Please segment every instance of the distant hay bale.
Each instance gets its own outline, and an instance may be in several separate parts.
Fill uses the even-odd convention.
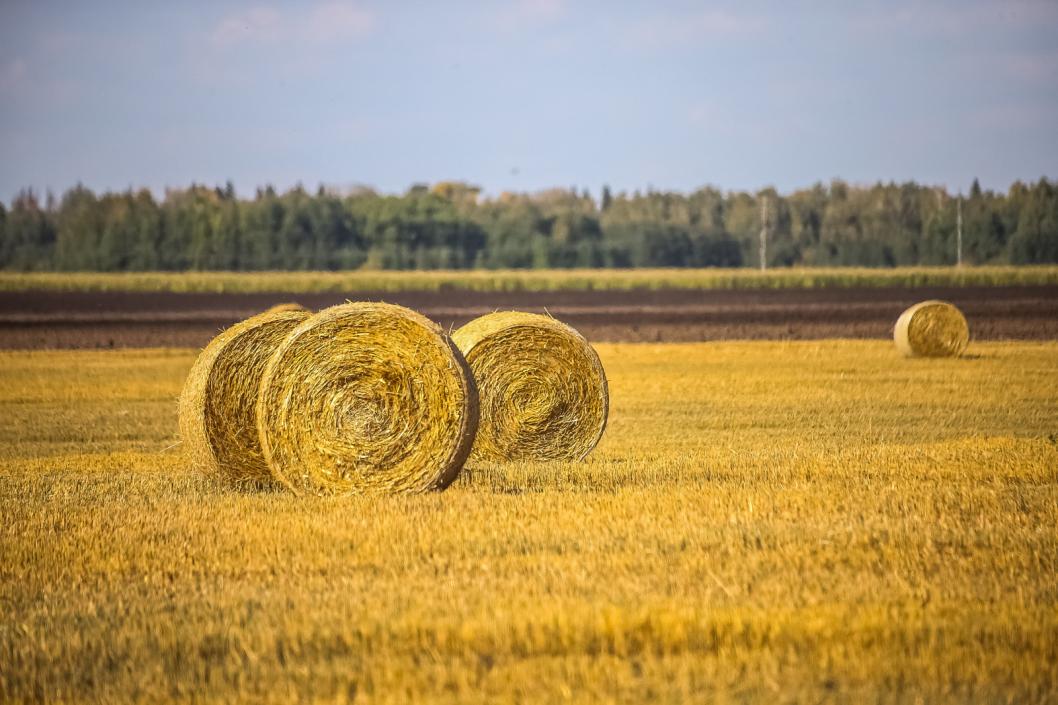
[[[271,307],[264,312],[268,313],[299,311],[306,312],[310,310],[298,303],[294,302],[288,302],[284,303],[279,303]]]
[[[309,316],[304,310],[259,314],[224,330],[203,349],[190,371],[179,401],[179,426],[182,443],[193,466],[205,473],[218,476],[238,485],[266,485],[271,483],[271,474],[261,452],[256,423],[256,398],[261,377],[268,360],[288,333]]]
[[[969,328],[964,315],[953,305],[944,301],[930,300],[916,304],[904,311],[897,321],[894,330],[894,338],[897,348],[905,355],[911,357],[958,357],[965,349],[969,340]]]
[[[257,424],[263,455],[277,481],[299,494],[343,495],[382,492],[416,492],[444,488],[455,479],[467,457],[477,428],[478,402],[474,381],[460,351],[435,323],[404,307],[379,303],[347,303],[323,310],[294,328],[271,358],[263,375],[257,402]]]
[[[606,376],[598,356],[589,343],[574,329],[548,316],[521,312],[496,312],[475,319],[455,332],[452,337],[466,357],[478,386],[481,403],[481,418],[477,437],[471,455],[472,460],[562,460],[573,461],[582,459],[598,444],[606,425],[609,399]]]

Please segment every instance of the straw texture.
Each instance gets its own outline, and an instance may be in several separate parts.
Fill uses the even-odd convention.
[[[263,454],[276,480],[297,493],[329,495],[363,494],[381,492],[416,492],[443,488],[454,480],[468,456],[478,422],[477,390],[461,353],[437,325],[407,308],[379,303],[348,303],[325,309],[296,327],[272,357],[262,377],[257,403],[257,423]]]
[[[911,357],[952,357],[961,355],[969,342],[969,329],[965,318],[958,308],[949,303],[936,300],[920,302],[907,309],[899,318],[894,328],[894,338],[897,348],[905,355]]]
[[[179,426],[182,444],[191,464],[204,473],[218,476],[237,485],[267,485],[272,483],[271,474],[261,453],[256,424],[256,397],[261,377],[268,360],[288,333],[310,316],[305,311],[282,311],[254,316],[223,331],[203,349],[190,371],[179,401]]]
[[[508,461],[513,460],[581,460],[596,446],[604,431],[608,412],[608,392],[605,374],[597,354],[585,339],[574,329],[548,316],[521,312],[496,312],[473,320],[455,332],[452,338],[465,355],[478,385],[481,402],[481,423],[471,455],[472,460]]]
[[[285,302],[276,304],[267,309],[265,313],[271,313],[291,311],[300,311],[304,312],[309,310],[304,306],[295,302]]]

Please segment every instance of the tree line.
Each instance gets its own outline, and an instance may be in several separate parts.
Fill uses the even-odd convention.
[[[759,235],[767,230],[767,266],[851,265],[877,267],[954,264],[957,256],[957,222],[961,215],[964,263],[1058,263],[1058,183],[1043,179],[1031,184],[1016,181],[1005,194],[981,189],[976,179],[965,198],[913,182],[855,186],[839,180],[782,195],[770,188],[757,193],[723,192],[710,186],[690,193],[654,191],[615,194],[604,186],[599,199],[575,188],[483,198],[478,188],[458,181],[414,186],[402,195],[382,195],[366,188],[342,194],[322,187],[313,194],[298,186],[281,194],[271,187],[258,189],[253,198],[238,198],[232,183],[216,188],[199,185],[167,191],[160,201],[149,190],[97,193],[79,185],[58,198],[23,189],[7,207],[0,202],[0,268],[9,270],[108,271],[177,270],[288,270],[630,267],[731,267],[760,265]]]

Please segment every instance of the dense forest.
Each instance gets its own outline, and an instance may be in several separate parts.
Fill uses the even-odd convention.
[[[962,254],[965,264],[1058,262],[1058,183],[1043,179],[1034,184],[1016,183],[1005,194],[982,190],[975,180],[967,196],[957,198],[942,189],[907,183],[857,187],[838,180],[781,196],[771,189],[754,194],[704,188],[689,194],[657,191],[613,194],[605,187],[598,198],[571,188],[484,198],[478,188],[456,181],[414,186],[402,195],[381,195],[368,189],[339,193],[321,187],[314,195],[300,187],[281,193],[264,187],[251,199],[238,198],[232,185],[169,190],[160,202],[147,190],[97,194],[79,185],[58,198],[22,191],[7,207],[0,203],[0,268],[12,270],[283,270],[489,268],[759,266],[762,223],[767,232],[768,266],[815,265],[895,266],[953,264],[957,258],[957,218],[962,218]]]

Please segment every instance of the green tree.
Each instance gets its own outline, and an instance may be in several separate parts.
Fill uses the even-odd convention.
[[[1020,198],[1017,227],[1010,239],[1010,261],[1016,264],[1039,263],[1058,263],[1058,199],[1055,186],[1045,179],[1041,179],[1036,185],[1024,191]]]
[[[215,189],[199,185],[168,191],[160,202],[147,190],[97,194],[80,185],[66,192],[58,204],[49,196],[43,206],[32,191],[22,191],[8,208],[0,205],[0,266],[10,269],[119,270],[170,269],[288,269],[530,267],[740,266],[757,264],[761,198],[768,201],[769,266],[818,265],[881,266],[954,263],[957,201],[943,189],[910,183],[878,183],[864,188],[836,180],[783,196],[770,188],[754,194],[705,187],[688,194],[654,190],[615,194],[605,185],[598,205],[587,192],[569,188],[483,198],[479,187],[454,181],[415,185],[401,196],[383,196],[364,188],[342,197],[321,187],[311,194],[299,186],[280,195],[271,187],[259,188],[252,199],[239,199],[231,181]],[[965,262],[1055,262],[1058,237],[1057,185],[1043,178],[1035,184],[1014,183],[1006,194],[983,190],[975,179],[962,205]]]
[[[40,206],[35,193],[29,189],[20,192],[13,201],[11,209],[6,215],[4,224],[3,239],[0,243],[0,267],[21,270],[40,270],[52,268],[56,232],[55,225],[50,213]]]
[[[101,209],[93,192],[79,184],[62,196],[56,219],[57,223],[56,248],[55,259],[57,268],[64,270],[91,270],[101,268],[98,258],[101,227]]]

